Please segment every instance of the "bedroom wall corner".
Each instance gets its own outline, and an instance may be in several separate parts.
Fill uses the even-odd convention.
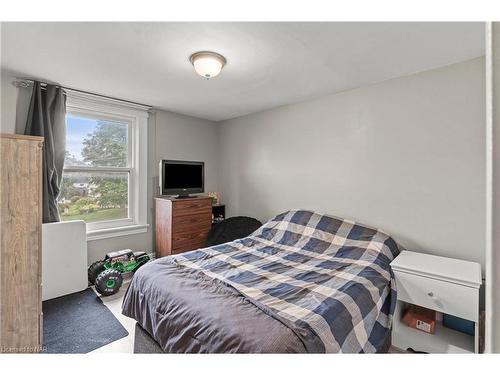
[[[150,113],[148,125],[148,219],[149,227],[147,233],[117,237],[108,239],[88,241],[88,251],[89,263],[102,258],[108,252],[128,248],[138,251],[154,252],[155,246],[154,197],[159,194],[158,183],[158,164],[161,159],[186,160],[204,161],[206,170],[205,191],[217,191],[219,186],[218,139],[217,123],[210,121],[161,110],[155,110]]]
[[[1,83],[0,98],[0,107],[1,111],[0,122],[0,131],[3,133],[15,133],[15,120],[16,112],[15,112],[17,97],[17,89],[11,84],[12,78],[4,71],[0,69],[0,79]]]
[[[294,208],[304,208],[347,218],[381,228],[391,234],[407,249],[479,262],[484,268],[485,184],[485,81],[484,56],[475,59],[304,102],[224,121],[220,125],[222,191],[229,215],[248,215],[264,221],[281,212]]]
[[[1,111],[0,122],[0,132],[11,134],[23,134],[28,112],[28,106],[31,98],[32,88],[17,88],[12,85],[12,82],[16,79],[14,73],[1,69],[0,72],[0,107]]]

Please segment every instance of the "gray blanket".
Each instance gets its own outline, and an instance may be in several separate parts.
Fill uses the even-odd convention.
[[[282,323],[263,312],[234,289],[220,281],[211,279],[199,271],[176,267],[166,257],[143,266],[134,276],[123,302],[123,314],[136,320],[159,344],[166,353],[305,353],[305,347],[295,333]]]

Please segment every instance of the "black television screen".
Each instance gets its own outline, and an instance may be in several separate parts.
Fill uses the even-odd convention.
[[[161,165],[161,182],[160,186],[162,195],[173,195],[178,194],[182,196],[192,193],[200,193],[204,192],[204,162],[196,162],[176,161],[162,160]]]

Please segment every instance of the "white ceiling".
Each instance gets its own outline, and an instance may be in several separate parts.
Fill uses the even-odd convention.
[[[211,120],[218,121],[357,87],[474,58],[484,54],[484,25],[480,23],[2,23],[1,67],[21,77],[27,77],[56,82],[66,86],[151,105],[163,109]],[[191,53],[201,50],[212,50],[224,55],[228,62],[220,76],[208,81],[195,74],[188,60]]]

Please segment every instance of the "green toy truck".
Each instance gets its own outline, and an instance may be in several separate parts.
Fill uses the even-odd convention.
[[[144,252],[134,252],[129,249],[108,253],[103,260],[95,262],[88,267],[88,279],[90,284],[94,284],[97,292],[104,296],[108,296],[117,292],[121,287],[123,280],[123,274],[129,272],[134,272],[139,268],[150,260],[149,256]]]

